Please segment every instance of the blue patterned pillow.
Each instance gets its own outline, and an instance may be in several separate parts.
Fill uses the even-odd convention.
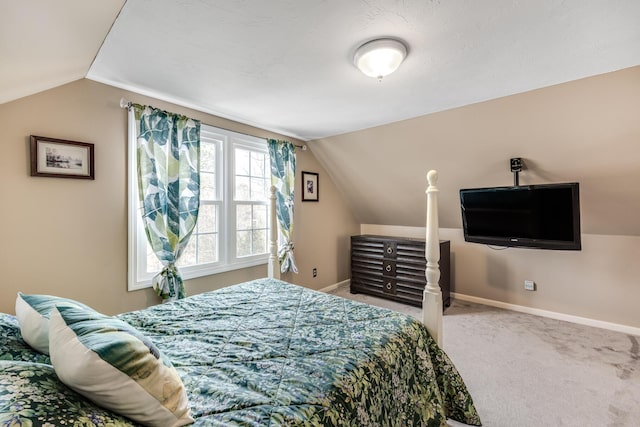
[[[57,305],[65,305],[81,307],[87,310],[92,310],[91,308],[79,302],[70,299],[47,295],[26,295],[19,292],[16,299],[15,310],[20,326],[21,333],[24,341],[34,349],[45,354],[49,354],[49,318],[51,310]]]
[[[50,355],[56,373],[63,383],[101,406],[146,425],[159,427],[180,426],[192,423],[185,389],[179,376],[172,365],[149,340],[133,327],[121,320],[92,311],[70,306],[58,306],[51,312],[50,325]]]
[[[0,360],[11,360],[43,363],[50,364],[50,358],[46,355],[33,350],[22,338],[17,317],[4,313],[0,313]]]
[[[51,365],[18,361],[11,361],[1,360],[0,365],[0,425],[5,426],[86,426],[110,426],[117,427],[134,426],[132,422],[121,416],[117,415],[97,406],[68,388],[59,381]]]

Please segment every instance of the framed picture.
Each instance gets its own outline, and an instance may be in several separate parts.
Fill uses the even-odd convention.
[[[318,173],[308,172],[302,171],[302,201],[319,201],[319,177]]]
[[[86,179],[94,180],[94,144],[43,137],[31,135],[30,140],[31,170],[31,176],[67,178]]]

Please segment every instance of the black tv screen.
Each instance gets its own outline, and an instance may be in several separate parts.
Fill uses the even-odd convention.
[[[500,187],[465,189],[460,189],[460,196],[464,237],[466,241],[493,245],[523,247],[546,249],[581,250],[579,191],[579,183],[563,183],[508,187]]]

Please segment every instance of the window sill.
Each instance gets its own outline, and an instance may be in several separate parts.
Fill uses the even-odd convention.
[[[188,280],[212,275],[225,272],[243,269],[260,265],[266,265],[268,261],[268,255],[255,256],[230,264],[220,264],[220,263],[205,265],[179,268],[183,280]],[[135,291],[151,287],[152,285],[152,279],[155,274],[149,274],[146,276],[133,283],[129,283],[128,291]]]

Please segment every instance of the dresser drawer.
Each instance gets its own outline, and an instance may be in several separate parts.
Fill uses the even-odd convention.
[[[387,258],[395,259],[397,255],[397,242],[389,241],[384,241],[383,244],[383,256]]]
[[[383,259],[382,265],[383,271],[383,275],[390,276],[395,276],[396,274],[396,261],[394,260]]]
[[[383,298],[391,299],[416,306],[421,306],[422,300],[422,295],[424,288],[424,284],[407,281],[401,279],[384,276],[361,274],[356,274],[351,279],[351,292],[356,293],[364,293]]]

